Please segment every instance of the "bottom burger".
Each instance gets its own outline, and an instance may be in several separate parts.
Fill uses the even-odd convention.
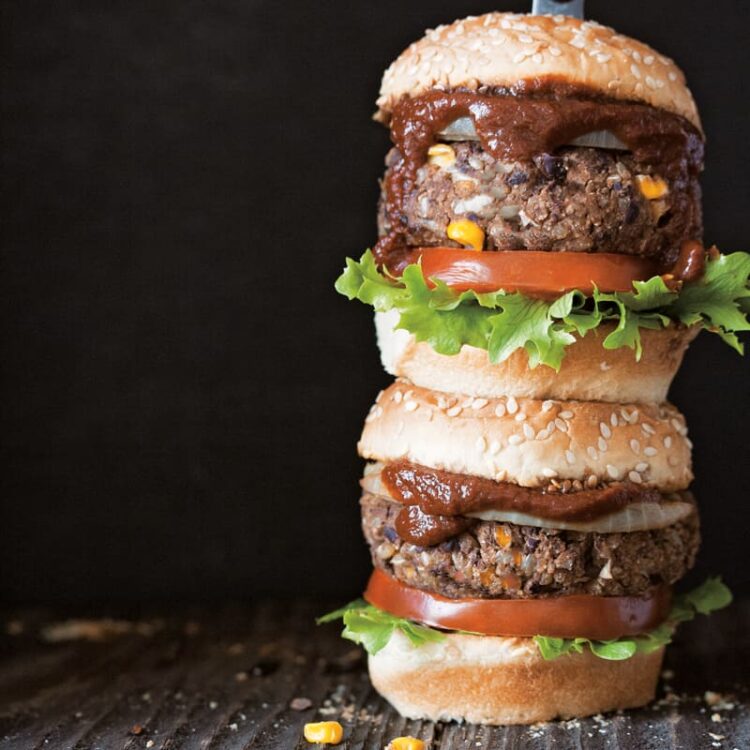
[[[375,569],[363,598],[319,619],[320,623],[343,619],[343,637],[362,645],[369,654],[368,665],[372,684],[404,717],[492,724],[528,724],[560,718],[579,717],[642,705],[653,699],[664,653],[678,624],[727,605],[732,597],[719,579],[710,579],[692,592],[674,597],[668,587],[657,587],[643,597],[562,596],[544,599],[453,599],[405,585],[380,569]]]
[[[508,396],[470,396],[434,391],[400,379],[380,394],[367,419],[359,445],[360,455],[368,461],[361,484],[362,526],[375,569],[362,599],[320,619],[325,622],[342,618],[344,637],[363,645],[369,654],[369,672],[374,687],[405,717],[496,724],[526,723],[582,716],[643,705],[654,697],[665,648],[679,623],[727,605],[732,597],[719,579],[712,579],[691,593],[673,596],[672,587],[692,567],[700,541],[698,511],[688,487],[691,481],[690,446],[683,416],[670,404],[538,400]]]

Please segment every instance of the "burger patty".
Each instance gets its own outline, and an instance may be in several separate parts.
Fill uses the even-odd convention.
[[[686,175],[665,182],[668,190],[662,197],[649,199],[643,193],[636,178],[640,175],[656,176],[651,168],[638,163],[626,153],[601,149],[566,147],[554,155],[543,154],[529,161],[498,162],[476,142],[450,143],[457,159],[448,167],[429,162],[418,170],[416,186],[405,199],[404,213],[393,223],[385,213],[385,196],[381,195],[379,211],[379,232],[381,236],[396,228],[410,246],[461,246],[446,237],[448,222],[470,218],[486,232],[485,249],[620,253],[652,257],[665,262],[673,262],[684,239],[699,239],[703,234],[698,179]],[[392,149],[385,161],[390,171],[400,158],[398,150]]]
[[[697,513],[674,525],[659,530],[608,534],[563,531],[480,520],[470,529],[440,544],[430,547],[421,547],[402,541],[395,530],[395,520],[403,505],[366,493],[361,498],[363,532],[369,544],[374,565],[406,584],[452,598],[472,597],[533,598],[571,594],[586,594],[615,596],[643,594],[655,584],[673,584],[692,567],[700,540]]]

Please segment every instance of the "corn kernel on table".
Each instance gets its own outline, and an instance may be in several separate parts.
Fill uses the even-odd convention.
[[[429,750],[485,750],[505,748],[637,748],[643,750],[662,748],[750,748],[750,600],[744,600],[710,618],[700,618],[682,628],[668,654],[656,704],[637,711],[526,727],[490,727],[411,721],[401,718],[370,688],[361,650],[339,638],[337,626],[314,626],[314,616],[334,606],[332,602],[272,602],[190,610],[129,613],[22,611],[5,611],[0,638],[0,745],[4,750],[152,748],[234,750],[253,748],[284,750],[315,747],[303,739],[305,723],[337,720],[343,727],[342,749],[376,750],[400,735],[421,738]]]

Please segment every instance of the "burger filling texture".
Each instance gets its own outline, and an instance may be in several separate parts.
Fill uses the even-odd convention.
[[[699,525],[696,511],[680,522],[665,528],[627,533],[584,533],[469,519],[464,529],[437,544],[424,546],[403,539],[397,523],[403,505],[365,493],[361,501],[363,532],[370,547],[373,564],[405,584],[450,598],[475,597],[498,597],[516,599],[585,594],[608,596],[637,596],[645,594],[655,585],[676,583],[692,567],[699,544]]]

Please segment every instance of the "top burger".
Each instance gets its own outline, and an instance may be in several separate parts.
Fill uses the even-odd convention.
[[[546,365],[559,370],[568,347],[596,328],[605,349],[631,348],[640,359],[643,331],[707,328],[741,351],[735,332],[748,329],[750,256],[741,252],[726,256],[703,249],[699,178],[703,165],[704,137],[694,101],[675,62],[639,42],[597,24],[560,16],[529,16],[495,13],[437,28],[406,50],[385,72],[375,118],[389,126],[394,146],[387,157],[379,211],[379,241],[358,261],[349,260],[336,289],[397,317],[397,325],[440,354],[457,354],[464,345],[487,350],[493,364],[525,351],[526,366]]]

